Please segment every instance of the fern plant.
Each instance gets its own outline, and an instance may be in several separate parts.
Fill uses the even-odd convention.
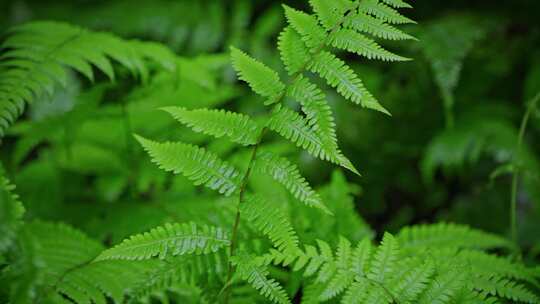
[[[27,105],[45,94],[52,94],[57,84],[67,86],[67,75],[64,67],[71,67],[93,82],[94,78],[93,66],[98,69],[114,82],[115,76],[112,60],[118,62],[143,81],[148,78],[148,68],[144,59],[150,59],[170,69],[175,69],[174,55],[166,48],[154,43],[122,40],[115,36],[107,33],[94,32],[68,24],[47,21],[27,23],[11,29],[9,37],[4,41],[0,47],[3,51],[0,66],[2,73],[0,79],[0,137],[3,137],[6,130],[24,111]]]
[[[355,70],[338,56],[349,53],[376,60],[391,62],[410,60],[385,49],[376,40],[415,40],[412,36],[397,28],[399,24],[415,23],[397,10],[411,6],[402,0],[310,0],[311,14],[283,5],[287,25],[280,33],[277,47],[287,75],[282,75],[238,48],[232,47],[230,51],[232,65],[238,75],[270,110],[268,114],[255,117],[226,110],[168,105],[160,109],[197,133],[216,138],[216,146],[225,146],[226,140],[233,143],[226,153],[213,152],[196,140],[158,142],[138,134],[134,136],[156,165],[164,171],[181,176],[191,184],[217,192],[221,197],[192,190],[196,200],[189,202],[189,196],[171,197],[178,212],[170,212],[171,206],[161,202],[154,207],[167,214],[157,227],[117,242],[118,236],[103,237],[112,247],[68,225],[43,221],[22,221],[24,209],[8,180],[0,180],[0,299],[15,303],[152,303],[156,300],[179,303],[414,303],[539,303],[540,272],[503,253],[514,250],[515,244],[499,236],[454,224],[419,225],[404,228],[394,235],[386,232],[377,246],[369,227],[353,212],[354,205],[350,195],[355,189],[339,172],[334,175],[331,183],[318,192],[302,175],[298,166],[280,154],[271,132],[316,158],[335,164],[355,174],[361,174],[339,148],[335,120],[325,92],[334,91],[344,99],[364,108],[389,114],[388,110],[370,93]],[[3,45],[5,50],[2,68],[6,71],[0,78],[3,131],[22,113],[25,105],[52,88],[54,81],[64,82],[64,65],[73,68],[92,80],[94,67],[114,80],[110,57],[144,81],[150,77],[143,59],[147,57],[161,64],[166,73],[155,77],[160,80],[181,77],[190,78],[206,89],[217,88],[209,74],[182,72],[198,69],[197,61],[177,57],[160,45],[120,39],[109,34],[92,32],[64,24],[46,22],[27,24],[16,28]],[[172,81],[159,86],[155,91],[167,95]],[[15,84],[23,78],[29,80],[22,86]],[[159,131],[171,128],[164,123]],[[271,196],[262,187],[275,191]],[[205,213],[199,221],[195,213]],[[231,154],[227,161],[221,156]]]

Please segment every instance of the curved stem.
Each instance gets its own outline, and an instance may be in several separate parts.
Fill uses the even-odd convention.
[[[532,112],[536,107],[536,105],[540,99],[540,92],[538,92],[531,100],[523,117],[521,123],[518,138],[517,144],[515,149],[515,153],[513,157],[513,163],[514,167],[512,179],[511,192],[510,219],[510,223],[511,237],[513,242],[517,245],[518,241],[517,224],[517,217],[516,213],[517,207],[517,192],[520,167],[517,160],[520,156],[521,152],[521,148],[529,119]]]
[[[260,133],[257,141],[253,148],[249,162],[245,173],[242,180],[240,187],[239,197],[239,201],[237,207],[235,220],[233,226],[230,249],[229,252],[229,257],[234,256],[237,245],[238,235],[238,229],[240,222],[241,215],[240,214],[240,206],[243,202],[246,189],[256,157],[258,149],[266,132],[267,128],[263,128]],[[230,293],[231,288],[229,288],[232,275],[234,271],[234,266],[229,261],[227,276],[226,286],[225,293],[225,298],[224,303],[227,304],[229,299]]]

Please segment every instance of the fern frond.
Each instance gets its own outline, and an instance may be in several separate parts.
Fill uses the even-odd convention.
[[[239,78],[248,83],[253,90],[253,91],[262,96],[268,98],[266,104],[271,104],[278,100],[285,90],[285,86],[281,81],[277,73],[260,62],[251,57],[237,48],[231,47],[231,56],[233,65],[238,74]]]
[[[416,40],[418,39],[402,31],[397,28],[369,15],[362,13],[357,13],[359,14],[352,15],[344,21],[344,26],[347,28],[353,29],[359,32],[366,33],[379,38],[390,40]]]
[[[229,137],[231,141],[244,145],[252,145],[256,143],[261,130],[257,123],[248,116],[242,114],[230,112],[223,110],[216,110],[202,109],[190,110],[180,107],[168,107],[162,109],[171,114],[175,119],[191,128],[196,132],[200,132],[206,134],[219,138],[225,136]]]
[[[122,303],[125,295],[131,287],[136,285],[140,281],[146,278],[146,274],[158,265],[153,261],[99,261],[82,266],[72,270],[67,273],[62,278],[56,287],[59,292],[66,295],[74,300],[83,301],[78,303],[90,302],[90,300],[94,303],[107,303],[105,296],[110,297],[117,303]]]
[[[463,250],[458,253],[458,258],[469,265],[470,265],[475,275],[481,275],[485,276],[496,275],[502,277],[516,279],[525,281],[539,288],[540,284],[537,278],[540,276],[536,276],[532,270],[520,263],[512,262],[510,259],[496,256],[481,251],[471,250]]]
[[[245,219],[258,230],[263,234],[269,237],[273,244],[279,251],[286,252],[295,252],[299,249],[298,244],[299,240],[292,226],[283,211],[263,197],[259,195],[248,195],[245,202],[240,205],[240,210]]]
[[[276,132],[305,150],[312,155],[323,160],[329,161],[333,163],[338,164],[348,169],[357,174],[359,174],[352,164],[341,152],[336,146],[325,144],[328,142],[323,142],[319,135],[314,128],[310,126],[310,122],[303,118],[299,113],[283,107],[281,107],[273,112],[267,124],[268,128]]]
[[[343,304],[359,304],[366,303],[365,298],[367,295],[370,287],[371,287],[368,281],[364,279],[359,279],[350,285],[350,286],[345,293],[340,303]]]
[[[479,276],[474,279],[474,283],[475,287],[488,293],[489,294],[498,296],[509,300],[533,304],[540,303],[540,299],[535,294],[530,291],[523,285],[510,280],[494,276],[484,277],[486,276]]]
[[[29,232],[36,243],[37,250],[36,254],[43,263],[43,274],[51,280],[58,278],[66,272],[74,267],[88,263],[101,252],[103,248],[101,244],[89,238],[81,232],[69,226],[62,224],[56,224],[44,222],[34,222],[24,225],[24,229]]]
[[[332,1],[322,0],[310,0],[309,2],[313,8],[321,23],[327,30],[330,30],[337,25],[338,25],[345,14],[352,6],[352,2],[348,0],[336,0]]]
[[[420,225],[402,228],[397,237],[403,249],[434,248],[445,248],[452,247],[461,248],[484,249],[498,248],[503,247],[508,248],[512,248],[513,244],[507,240],[499,236],[473,229],[463,225],[441,223],[430,225]]]
[[[281,59],[284,64],[289,76],[299,72],[306,66],[309,59],[309,51],[302,40],[302,37],[292,28],[288,25],[280,34],[278,40],[278,47],[280,54]]]
[[[228,257],[226,252],[222,250],[215,253],[204,255],[179,256],[167,259],[148,272],[145,278],[134,284],[129,293],[130,297],[137,299],[143,299],[157,293],[171,290],[174,291],[175,287],[181,284],[186,284],[190,286],[205,286],[205,289],[222,288],[228,267]]]
[[[371,280],[376,281],[374,282],[384,283],[392,274],[395,271],[400,252],[398,246],[398,242],[390,233],[385,233],[382,240],[381,245],[377,250],[374,255],[373,260],[370,266],[370,271],[367,276]]]
[[[385,3],[390,6],[397,8],[411,8],[413,7],[409,4],[401,0],[381,0]]]
[[[204,225],[197,225],[194,222],[181,224],[177,223],[173,224],[168,223],[163,226],[155,228],[145,233],[133,236],[119,244],[101,253],[95,260],[104,260],[118,259],[122,260],[143,260],[158,256],[161,260],[169,256],[173,256],[191,254],[199,255],[213,253],[222,248],[230,245],[229,234],[220,228]]]
[[[347,99],[356,104],[360,104],[363,107],[379,111],[389,115],[389,113],[367,90],[354,71],[344,62],[331,53],[326,51],[323,51],[316,55],[313,59],[308,68],[313,72],[318,74],[325,79],[330,86],[337,89],[337,92]]]
[[[311,207],[316,207],[330,214],[330,212],[322,201],[318,193],[315,192],[301,175],[297,167],[286,159],[272,154],[268,152],[264,152],[259,155],[255,162],[254,168],[256,171],[270,176],[290,191],[293,196],[303,203]]]
[[[467,283],[467,276],[466,271],[460,264],[453,264],[439,271],[427,286],[425,290],[420,296],[416,302],[420,304],[445,303],[451,303],[452,299],[459,293],[459,291],[465,287]]]
[[[311,83],[306,77],[300,77],[289,87],[288,95],[300,103],[308,121],[310,126],[318,133],[325,145],[328,145],[337,147],[337,141],[335,128],[335,124],[331,109],[327,102],[324,94],[316,85]]]
[[[24,207],[20,201],[18,195],[14,193],[15,186],[9,182],[9,180],[2,175],[2,169],[0,166],[0,254],[7,250],[11,245],[16,236],[17,231],[20,226],[22,217],[24,215],[25,211]]]
[[[316,48],[322,44],[326,41],[326,31],[319,25],[317,20],[315,17],[285,5],[283,5],[285,11],[285,15],[289,24],[302,36],[302,39],[310,49]]]
[[[113,81],[115,76],[111,58],[130,70],[135,75],[145,80],[148,72],[143,58],[150,58],[171,67],[170,60],[164,60],[166,51],[161,48],[138,41],[134,42],[126,41],[108,33],[94,32],[78,27],[64,23],[47,21],[40,21],[19,25],[11,30],[8,37],[0,47],[4,51],[0,65],[2,72],[0,79],[0,138],[5,131],[23,112],[27,104],[32,102],[38,97],[46,93],[52,95],[56,82],[65,87],[67,83],[67,75],[64,67],[72,68],[82,74],[92,82],[94,78],[93,66],[104,73]],[[155,51],[159,48],[160,52]]]
[[[394,298],[399,298],[400,302],[409,303],[413,303],[416,298],[426,289],[428,283],[430,282],[435,271],[435,265],[430,261],[424,261],[412,258],[414,259],[407,259],[399,262],[397,268],[398,270],[394,273],[392,278],[387,285]]]
[[[409,59],[395,54],[386,50],[373,40],[353,30],[347,29],[340,29],[332,34],[330,37],[331,43],[334,47],[354,53],[365,57],[369,59],[378,59],[384,61],[408,61]]]
[[[370,14],[376,17],[382,21],[392,24],[416,23],[416,22],[402,15],[396,10],[386,5],[378,0],[362,0],[359,6],[359,11],[365,13]]]
[[[227,163],[219,159],[216,155],[201,148],[179,142],[174,143],[170,142],[160,143],[152,141],[136,135],[136,138],[152,158],[152,161],[157,164],[163,169],[176,174],[181,173],[189,179],[196,185],[204,185],[211,189],[216,190],[227,196],[235,192],[238,188],[240,184],[240,174],[236,169]]]
[[[352,270],[351,265],[353,261],[353,256],[350,242],[346,238],[341,237],[339,241],[336,253],[336,263],[337,271],[334,277],[330,280],[321,294],[320,297],[321,300],[325,301],[335,297],[345,291],[346,288],[352,283],[354,279],[356,274]]]
[[[244,280],[246,281],[262,295],[274,303],[283,304],[287,304],[291,303],[287,294],[280,284],[274,280],[268,278],[269,272],[265,267],[260,265],[255,257],[241,252],[240,254],[231,258],[234,264],[237,268],[238,275]]]

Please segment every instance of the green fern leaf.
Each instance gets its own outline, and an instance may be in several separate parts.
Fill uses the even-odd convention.
[[[12,244],[16,236],[17,231],[22,223],[21,220],[25,212],[24,207],[20,201],[18,195],[14,193],[15,186],[10,183],[8,179],[2,176],[2,169],[0,166],[0,254],[7,250]]]
[[[290,191],[293,196],[303,203],[309,206],[318,208],[328,213],[331,213],[323,203],[320,197],[309,185],[301,175],[297,167],[289,162],[287,159],[276,156],[268,152],[264,152],[258,156],[255,162],[254,169],[258,172],[269,175]]]
[[[348,169],[357,174],[359,174],[350,161],[334,146],[329,142],[322,140],[314,127],[310,126],[310,121],[308,121],[296,112],[286,108],[280,107],[273,112],[267,124],[269,128],[294,143],[298,146],[306,150],[312,155],[323,160],[338,164]]]
[[[257,143],[261,128],[248,116],[223,110],[216,110],[202,109],[190,110],[180,107],[168,107],[162,109],[171,114],[175,119],[191,128],[196,132],[201,132],[219,138],[225,136],[229,137],[232,141],[244,145],[252,145]]]
[[[278,48],[280,52],[281,60],[282,60],[289,75],[292,75],[301,71],[307,65],[309,57],[308,54],[309,52],[304,43],[300,35],[292,28],[288,25],[281,33],[278,39]]]
[[[397,261],[398,261],[400,252],[398,246],[397,240],[389,233],[385,233],[382,240],[381,244],[375,253],[373,260],[370,266],[370,271],[367,276],[369,279],[379,283],[384,283],[392,274],[395,270]]]
[[[309,67],[311,71],[318,74],[327,81],[330,86],[337,89],[338,93],[355,104],[359,104],[364,107],[382,112],[389,115],[389,112],[383,107],[379,103],[366,89],[362,82],[350,67],[344,62],[331,53],[323,51],[315,56]]]
[[[394,298],[400,299],[400,302],[411,303],[427,288],[427,285],[430,281],[435,271],[435,265],[429,260],[425,262],[417,259],[406,259],[406,260],[399,262],[397,268],[398,270],[393,274],[393,278],[386,284],[393,295]]]
[[[246,281],[262,295],[274,303],[283,304],[287,304],[291,303],[287,294],[281,286],[275,280],[267,278],[269,273],[267,269],[259,264],[255,257],[241,252],[240,254],[231,258],[233,263],[237,268],[237,272],[240,277]]]
[[[176,174],[181,173],[197,185],[204,185],[211,189],[216,190],[227,196],[232,194],[239,188],[240,182],[240,174],[236,169],[227,163],[219,159],[217,156],[198,147],[178,142],[174,143],[168,142],[162,143],[154,142],[136,135],[136,139],[140,142],[143,147],[152,157],[152,161],[159,165],[164,170],[172,172]]]
[[[299,77],[291,86],[287,95],[294,99],[300,103],[308,121],[309,121],[308,125],[312,126],[319,135],[324,144],[337,148],[337,142],[334,119],[332,115],[332,111],[326,100],[324,93],[315,85],[310,82],[306,77]]]
[[[91,299],[93,303],[107,303],[105,296],[111,297],[117,303],[122,303],[125,295],[131,286],[135,286],[139,281],[145,279],[145,274],[158,265],[153,261],[99,261],[80,266],[66,273],[57,286],[57,290],[75,300],[83,298]]]
[[[278,208],[263,197],[259,195],[247,195],[245,203],[240,204],[240,209],[242,214],[247,221],[251,225],[255,226],[261,233],[269,237],[273,244],[278,250],[286,253],[293,252],[297,252],[299,249],[298,244],[299,240],[291,224],[282,210]]]
[[[436,248],[454,247],[459,248],[488,249],[504,247],[511,248],[514,246],[509,241],[499,236],[472,229],[466,226],[454,224],[439,223],[432,225],[419,225],[410,227],[406,227],[401,230],[397,237],[403,249]]]
[[[379,0],[363,0],[359,6],[359,11],[365,13],[370,14],[376,17],[382,21],[393,24],[417,23],[416,22],[400,14],[399,12],[383,3],[379,2]]]
[[[533,271],[522,264],[521,263],[513,262],[507,258],[500,257],[480,251],[472,250],[463,250],[459,252],[458,257],[465,263],[471,266],[473,272],[477,275],[488,276],[492,275],[526,281],[532,285],[540,288],[540,284],[537,279],[538,275],[535,275]]]
[[[285,90],[285,86],[281,81],[277,73],[260,62],[254,59],[238,49],[231,47],[231,54],[233,65],[239,76],[239,78],[248,83],[253,90],[253,91],[262,96],[268,98],[267,104],[271,104],[277,101],[281,97]]]
[[[101,253],[96,259],[97,261],[104,260],[118,259],[123,260],[144,260],[157,256],[161,259],[170,256],[193,254],[199,255],[213,253],[222,248],[230,245],[228,234],[220,228],[203,225],[198,227],[195,223],[187,223],[181,224],[177,223],[175,224],[167,224],[164,226],[155,228],[145,233],[133,236],[119,244]]]
[[[342,29],[333,33],[330,38],[331,42],[334,47],[352,52],[370,59],[377,59],[385,61],[407,61],[411,59],[394,54],[388,51],[383,48],[373,40],[353,30],[347,29]]]
[[[425,290],[418,299],[416,303],[423,304],[433,304],[435,303],[440,304],[451,303],[452,299],[456,297],[459,293],[459,291],[465,287],[467,278],[466,271],[460,264],[454,264],[447,267],[443,268],[428,285]]]
[[[338,244],[336,255],[336,266],[338,270],[335,275],[326,286],[323,292],[321,293],[320,298],[323,302],[331,299],[342,293],[353,281],[355,277],[355,273],[351,271],[352,257],[352,251],[350,242],[346,238],[341,237]]]
[[[164,49],[160,47],[162,56],[152,55],[157,53],[155,44],[150,45],[139,41],[134,42],[122,40],[110,34],[90,31],[64,23],[48,21],[38,21],[17,26],[9,31],[9,36],[0,47],[4,51],[0,65],[1,74],[0,81],[0,138],[4,135],[5,131],[23,112],[27,104],[44,94],[53,94],[56,82],[65,87],[67,81],[67,77],[64,67],[72,68],[93,82],[94,76],[92,65],[114,80],[115,76],[110,57],[118,62],[144,81],[147,77],[148,71],[143,58],[155,60],[159,63],[165,63],[163,57]],[[168,63],[169,69],[172,64]],[[169,52],[170,57],[174,56]]]
[[[360,279],[353,283],[352,283],[345,293],[340,303],[343,304],[359,304],[366,303],[364,300],[368,293],[370,287],[371,287],[367,280],[363,279]]]
[[[309,1],[320,21],[323,26],[328,30],[330,30],[341,23],[341,21],[346,12],[351,8],[352,2],[345,0],[336,0],[332,1],[322,0],[311,0]]]
[[[324,44],[326,40],[326,32],[318,23],[316,18],[303,12],[289,7],[284,4],[285,14],[288,22],[302,37],[302,39],[310,49],[316,48]]]
[[[489,294],[494,295],[514,301],[519,302],[529,303],[531,304],[540,303],[540,299],[533,293],[527,289],[524,285],[513,282],[513,281],[495,276],[486,277],[482,276],[474,278],[475,282],[474,283],[475,287],[488,293]]]
[[[397,8],[411,8],[413,7],[409,4],[401,0],[381,0],[385,3],[390,6]]]
[[[347,18],[344,23],[345,27],[353,29],[360,32],[366,33],[379,38],[390,40],[416,40],[418,39],[400,30],[395,27],[385,23],[378,19],[369,15],[362,13],[358,13]]]

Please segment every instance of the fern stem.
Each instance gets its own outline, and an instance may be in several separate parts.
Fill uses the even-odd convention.
[[[518,161],[519,155],[521,154],[521,150],[523,141],[529,119],[532,112],[536,107],[536,105],[540,99],[540,91],[531,100],[528,105],[525,113],[522,119],[519,132],[518,139],[516,146],[515,151],[513,158],[513,164],[514,168],[513,172],[511,190],[510,220],[510,224],[511,236],[512,240],[516,245],[518,244],[517,221],[517,216],[516,212],[517,208],[517,193],[519,174],[520,173]],[[517,245],[516,248],[520,248]]]
[[[245,173],[242,179],[239,192],[239,199],[236,212],[235,220],[233,226],[232,232],[231,243],[229,253],[229,257],[234,257],[236,249],[238,240],[238,230],[241,218],[240,210],[240,206],[243,202],[246,189],[256,157],[258,149],[267,130],[266,127],[261,130],[256,143],[253,147],[250,159]],[[234,267],[231,262],[229,262],[227,274],[227,277],[225,290],[224,303],[227,304],[229,300],[231,288],[230,287],[230,282],[232,278],[234,271]]]

